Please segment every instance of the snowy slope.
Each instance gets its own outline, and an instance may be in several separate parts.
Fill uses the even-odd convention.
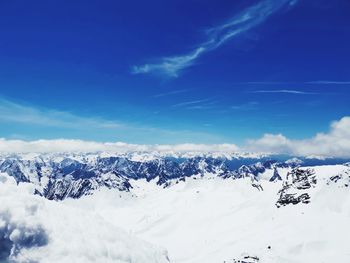
[[[99,262],[103,263],[156,262],[163,263],[167,262],[167,252],[141,240],[105,220],[94,211],[76,209],[61,203],[50,201],[38,196],[33,195],[33,186],[25,183],[17,186],[13,179],[0,174],[0,262],[12,262],[25,263],[29,262],[52,263],[66,263],[73,262],[80,263]]]
[[[168,250],[171,262],[190,263],[235,262],[249,256],[245,262],[265,262],[269,263],[298,262],[318,263],[323,262],[350,262],[350,252],[349,248],[350,236],[348,225],[350,218],[350,197],[349,188],[345,186],[349,181],[349,168],[344,165],[333,166],[313,167],[318,183],[307,191],[311,196],[309,204],[300,203],[296,205],[291,204],[277,209],[276,202],[279,197],[279,192],[284,182],[272,183],[263,179],[261,183],[264,190],[260,191],[252,187],[250,179],[228,180],[217,178],[197,180],[191,179],[168,188],[159,188],[156,184],[140,180],[136,182],[137,186],[133,190],[136,197],[125,199],[118,199],[115,193],[110,191],[96,193],[95,195],[76,200],[65,200],[64,204],[77,208],[95,211],[113,225],[122,227],[140,237],[153,243],[165,246]],[[339,174],[343,175],[343,181],[333,182],[330,178]],[[255,261],[253,257],[258,257],[260,261]]]

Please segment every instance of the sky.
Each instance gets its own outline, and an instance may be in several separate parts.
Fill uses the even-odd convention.
[[[61,139],[101,142],[122,142],[130,144],[214,144],[251,145],[253,141],[260,145],[269,136],[281,136],[289,141],[314,140],[319,133],[331,135],[337,123],[343,124],[350,115],[350,15],[350,2],[346,0],[270,0],[250,1],[208,0],[92,1],[38,0],[32,1],[0,1],[0,139],[25,141]]]

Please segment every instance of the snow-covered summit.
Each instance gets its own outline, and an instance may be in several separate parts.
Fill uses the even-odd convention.
[[[253,154],[237,154],[207,153],[182,153],[138,152],[119,153],[115,154],[108,152],[98,153],[58,153],[36,154],[31,153],[0,155],[0,171],[12,176],[18,182],[29,182],[35,185],[37,194],[42,195],[50,199],[61,200],[68,197],[77,198],[91,193],[102,188],[115,189],[122,191],[129,191],[133,187],[129,180],[145,179],[149,181],[155,180],[159,186],[166,187],[193,177],[217,177],[225,179],[230,178],[234,179],[248,177],[255,181],[262,179],[274,181],[281,178],[277,170],[297,167],[301,165],[310,165],[327,164],[327,160],[318,160],[302,159],[289,156],[280,156]]]

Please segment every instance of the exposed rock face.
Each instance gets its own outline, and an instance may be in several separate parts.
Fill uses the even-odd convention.
[[[37,186],[36,193],[52,200],[61,200],[67,198],[79,198],[84,195],[88,195],[102,187],[113,188],[123,191],[129,191],[131,187],[130,180],[145,179],[148,181],[153,180],[157,180],[157,184],[164,187],[168,187],[177,182],[184,181],[190,177],[202,177],[208,174],[225,179],[228,178],[234,179],[245,178],[250,178],[252,186],[262,192],[263,189],[259,181],[259,174],[264,172],[268,169],[278,166],[280,167],[289,165],[271,160],[253,163],[248,165],[242,163],[248,163],[253,161],[251,160],[230,159],[223,157],[202,156],[184,157],[177,157],[167,156],[163,157],[155,156],[147,156],[147,158],[133,158],[127,155],[117,156],[105,156],[98,154],[54,154],[50,155],[39,155],[29,158],[24,158],[20,155],[13,155],[0,158],[0,172],[6,173],[15,178],[17,183],[24,182],[31,182]]]
[[[282,179],[279,173],[278,172],[277,168],[275,166],[274,171],[274,173],[272,177],[271,177],[269,181],[271,182],[275,182],[276,181],[282,180]]]
[[[71,178],[63,178],[50,180],[44,189],[43,194],[45,197],[51,200],[62,200],[69,197],[72,198],[79,198],[84,195],[92,194],[93,191],[98,189],[101,187],[106,187],[109,189],[117,189],[121,191],[129,191],[131,186],[128,180],[120,176],[114,174],[108,177],[106,175],[93,178],[72,180]]]
[[[238,259],[234,259],[226,261],[223,262],[225,263],[256,263],[260,262],[259,259],[260,261],[259,257],[255,256],[246,255],[242,256],[242,257]]]
[[[339,187],[340,188],[344,188],[350,187],[350,162],[348,162],[343,164],[343,166],[347,167],[347,169],[345,169],[340,173],[336,175],[331,176],[327,181],[327,185],[331,185],[333,184]]]
[[[103,187],[124,191],[129,191],[132,187],[131,181],[140,179],[155,180],[157,184],[163,187],[169,187],[174,184],[185,181],[189,178],[218,177],[224,179],[235,179],[248,178],[252,186],[259,191],[264,191],[261,176],[265,173],[265,179],[271,182],[278,182],[286,179],[279,194],[278,207],[289,204],[306,203],[310,201],[310,195],[305,190],[310,188],[316,183],[316,179],[311,175],[311,171],[305,171],[301,169],[295,168],[301,161],[295,158],[284,161],[277,161],[264,157],[253,159],[249,158],[206,155],[194,156],[178,156],[174,155],[162,156],[150,154],[145,155],[141,153],[136,155],[129,154],[119,155],[96,153],[86,154],[64,153],[58,154],[9,155],[0,156],[0,171],[14,177],[17,183],[26,182],[33,183],[36,187],[35,193],[53,200],[62,200],[66,198],[79,198],[84,195],[88,195]],[[350,186],[350,174],[340,174],[329,179],[329,183],[336,183],[342,187]],[[282,177],[280,171],[294,169],[286,178]]]
[[[4,173],[8,173],[10,176],[14,177],[17,182],[28,182],[30,181],[25,175],[22,170],[22,169],[25,164],[21,164],[18,160],[13,158],[8,158],[10,159],[5,159],[1,164],[0,171]]]
[[[294,168],[289,174],[288,172],[286,180],[283,184],[282,188],[279,192],[279,198],[275,205],[278,207],[285,206],[291,204],[305,203],[305,204],[310,202],[310,198],[309,194],[306,190],[316,186],[317,181],[312,169],[306,169]]]

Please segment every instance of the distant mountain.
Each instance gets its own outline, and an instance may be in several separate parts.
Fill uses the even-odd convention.
[[[278,170],[285,168],[291,169],[300,166],[312,166],[324,164],[332,164],[343,163],[349,160],[296,158],[291,156],[242,154],[192,153],[181,154],[139,153],[116,154],[104,153],[59,153],[55,154],[13,154],[0,156],[0,172],[6,173],[16,179],[16,183],[29,182],[35,185],[37,194],[52,200],[62,200],[66,198],[79,198],[84,195],[90,194],[103,187],[125,191],[130,191],[134,180],[144,179],[148,181],[155,180],[160,187],[168,187],[188,178],[219,177],[225,179],[251,178],[252,186],[262,190],[259,182],[263,174],[270,174],[268,180],[272,182],[283,179]]]

